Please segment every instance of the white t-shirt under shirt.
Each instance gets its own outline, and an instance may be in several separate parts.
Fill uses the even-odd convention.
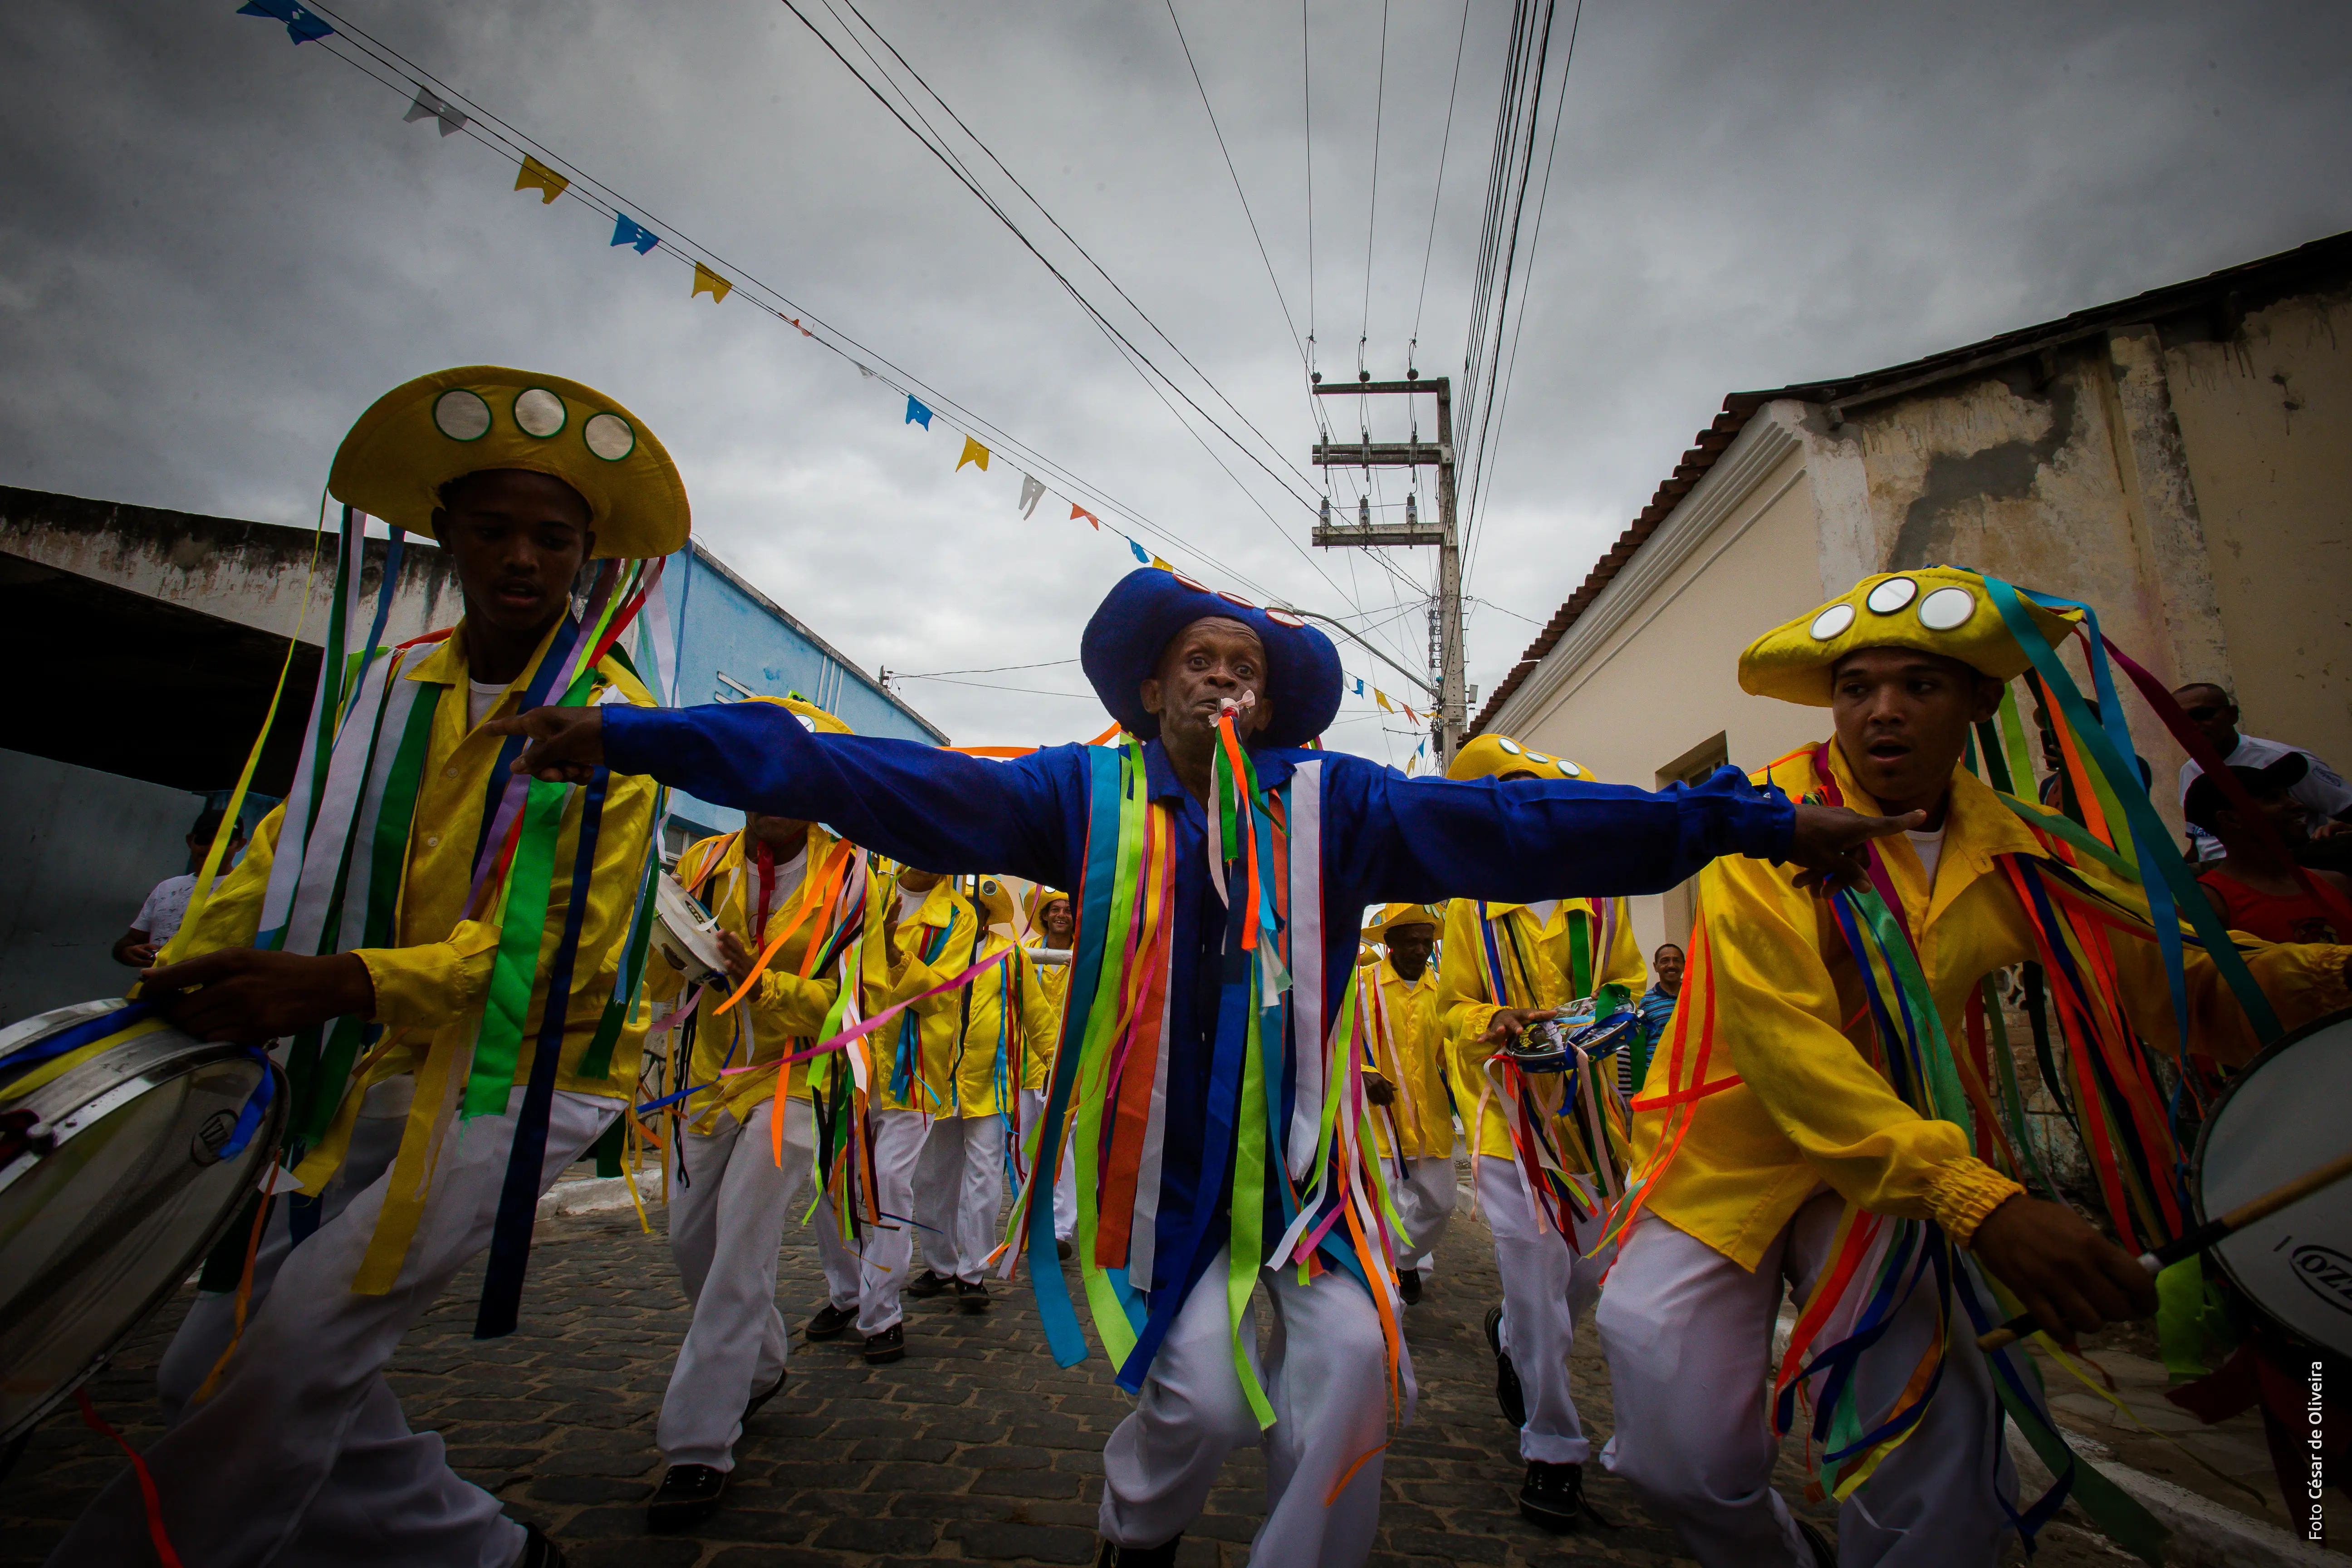
[[[1550,915],[1559,906],[1561,900],[1556,898],[1529,902],[1526,907],[1535,915],[1540,924],[1548,924]]]
[[[2263,767],[2293,752],[2305,756],[2308,765],[2305,777],[2288,790],[2289,795],[2305,806],[2316,822],[2352,810],[2352,786],[2324,762],[2299,747],[2242,734],[2234,750],[2223,761],[2230,766]],[[2225,852],[2220,841],[2191,823],[2187,831],[2200,862],[2221,859]],[[2192,759],[2181,764],[2179,781],[2183,804],[2190,784],[2203,771]]]
[[[467,700],[468,729],[478,728],[490,714],[508,689],[508,682],[487,682],[469,679]]]
[[[1933,889],[1946,829],[1940,826],[1934,831],[1906,830],[1906,836],[1925,869],[1927,886]]]
[[[132,929],[145,932],[147,942],[159,946],[170,941],[181,925],[197,878],[190,872],[164,879],[151,890],[132,923]]]

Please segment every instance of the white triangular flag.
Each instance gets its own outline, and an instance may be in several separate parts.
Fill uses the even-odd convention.
[[[1024,473],[1023,477],[1022,485],[1018,504],[1025,518],[1033,518],[1035,506],[1045,492],[1045,487],[1039,481]]]
[[[468,118],[462,112],[446,103],[420,84],[415,99],[404,116],[404,122],[412,122],[430,117],[437,120],[440,136],[446,137],[464,128]]]

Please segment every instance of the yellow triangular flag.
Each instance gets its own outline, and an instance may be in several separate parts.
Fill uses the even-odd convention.
[[[538,190],[543,205],[551,204],[568,188],[569,180],[554,172],[534,157],[526,154],[522,162],[514,187],[515,191]]]
[[[991,455],[988,448],[968,436],[965,440],[961,454],[956,466],[957,472],[967,463],[973,463],[982,470],[987,470]]]
[[[1395,710],[1386,694],[1375,688],[1373,695],[1379,707],[1382,711],[1394,712]]]
[[[1172,564],[1153,554],[1150,563],[1152,567],[1171,572],[1174,571]]]
[[[706,292],[709,293],[715,303],[721,301],[732,289],[732,283],[697,262],[694,271],[694,281],[689,299]]]

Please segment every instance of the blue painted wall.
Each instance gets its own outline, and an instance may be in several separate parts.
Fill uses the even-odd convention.
[[[839,716],[859,734],[894,736],[938,745],[948,737],[803,625],[697,544],[671,558],[664,576],[679,640],[677,702],[681,706],[740,700],[750,695],[780,696],[795,693]],[[741,813],[675,792],[671,797],[672,825],[664,848],[674,854],[695,837],[740,827]]]

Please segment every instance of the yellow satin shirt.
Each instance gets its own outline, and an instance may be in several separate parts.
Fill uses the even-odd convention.
[[[1723,1086],[1692,1102],[1687,1131],[1645,1201],[1654,1213],[1751,1270],[1807,1196],[1826,1185],[1860,1208],[1900,1217],[1935,1219],[1960,1243],[2019,1186],[1975,1158],[1960,1126],[1916,1114],[1874,1064],[1874,1043],[1856,967],[1825,903],[1794,885],[1795,867],[1730,856],[1712,862],[1698,877],[1696,929],[1680,1003],[1634,1110],[1633,1154],[1644,1162],[1657,1151],[1667,1113],[1655,1100],[1695,1088],[1700,1025],[1712,1008],[1716,1028],[1706,1082]],[[1913,847],[1901,835],[1882,841],[1890,875],[1948,1037],[1964,1039],[1966,1001],[1986,974],[2037,956],[2025,912],[1994,857],[2055,858],[2023,821],[1973,773],[1956,769],[1933,888]],[[2246,963],[2288,1027],[2348,1004],[2343,967],[2352,947],[2261,946],[2247,942]],[[2174,1054],[2175,1026],[2158,946],[2116,930],[2112,942],[2126,1016],[2157,1057]],[[2199,1051],[2226,1065],[2248,1059],[2256,1043],[2241,1010],[2210,962],[2191,948],[2186,975]],[[1811,752],[1800,752],[1761,774],[1796,798],[1817,787]],[[1832,742],[1832,771],[1847,803],[1864,814],[1881,809],[1855,783]],[[2085,878],[2114,885],[2112,874],[2086,859],[2076,868]]]
[[[1476,1154],[1513,1157],[1507,1124],[1486,1066],[1500,1045],[1480,1041],[1499,1008],[1551,1008],[1580,999],[1571,981],[1572,922],[1582,924],[1592,967],[1592,988],[1614,983],[1636,998],[1646,986],[1646,971],[1622,900],[1564,899],[1542,920],[1526,904],[1489,903],[1484,906],[1500,959],[1506,995],[1490,995],[1479,903],[1457,899],[1447,907],[1437,1002],[1449,1052],[1449,1070],[1465,1131],[1476,1121],[1473,1142]]]
[[[1443,1033],[1437,1017],[1437,965],[1430,963],[1417,982],[1404,981],[1386,956],[1362,969],[1360,1005],[1372,1010],[1365,1021],[1371,1047],[1371,1065],[1397,1091],[1392,1105],[1370,1108],[1376,1142],[1382,1157],[1452,1158],[1455,1130],[1444,1079]]]

